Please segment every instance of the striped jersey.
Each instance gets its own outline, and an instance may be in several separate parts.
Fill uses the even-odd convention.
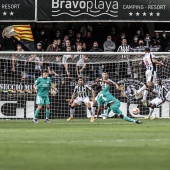
[[[131,50],[131,49],[130,45],[121,45],[120,47],[119,45],[117,52],[130,52]]]
[[[164,99],[168,91],[167,88],[166,89],[164,85],[160,85],[156,84],[154,88],[153,92],[157,93],[158,97],[162,99]]]
[[[81,86],[77,85],[76,87],[75,85],[74,92],[75,94],[76,92],[78,97],[82,97],[83,98],[88,97],[88,91],[91,91],[93,89],[87,85],[83,85]]]
[[[156,64],[153,63],[152,60],[154,57],[155,56],[151,53],[146,53],[143,58],[143,61],[145,65],[147,70],[157,71],[156,70]]]
[[[103,87],[101,88],[104,89],[106,87],[107,83],[103,82],[99,82],[99,85]],[[115,83],[110,79],[106,79],[109,81],[113,84]],[[104,79],[99,79],[102,80]]]

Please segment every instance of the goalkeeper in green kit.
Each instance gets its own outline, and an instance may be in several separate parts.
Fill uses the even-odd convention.
[[[109,87],[110,81],[106,80],[97,79],[96,81],[99,82],[99,81],[101,82],[105,82],[107,84],[105,88],[103,90],[101,86],[99,86],[98,85],[97,90],[99,93],[97,96],[97,101],[98,107],[97,116],[96,120],[97,119],[101,111],[101,106],[103,102],[109,109],[107,110],[109,111],[111,110],[121,118],[125,120],[125,121],[132,122],[139,124],[142,124],[142,122],[138,120],[135,120],[123,115],[121,110],[119,109],[120,105],[120,101],[113,96],[109,91]]]
[[[48,70],[44,70],[42,76],[38,78],[37,79],[34,84],[34,89],[37,90],[36,103],[38,106],[38,107],[35,111],[33,122],[36,123],[38,123],[38,119],[37,121],[38,115],[43,105],[46,105],[46,118],[45,122],[47,123],[49,122],[50,108],[50,102],[48,94],[49,94],[49,90],[54,90],[57,94],[57,90],[52,84],[50,77],[48,77]]]

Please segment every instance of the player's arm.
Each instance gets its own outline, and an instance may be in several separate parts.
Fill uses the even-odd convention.
[[[35,81],[33,86],[34,90],[37,90],[38,89],[39,79],[39,78],[35,80],[37,81]]]
[[[152,62],[156,64],[157,65],[165,65],[163,63],[156,60],[157,59],[152,58]]]
[[[120,90],[120,89],[119,85],[115,82],[112,82],[113,84],[116,88],[116,89]]]
[[[57,94],[58,90],[55,86],[56,85],[51,84],[51,85],[50,89],[52,90],[56,90],[55,91]]]
[[[111,81],[107,80],[102,80],[98,78],[95,80],[98,82],[103,82],[109,85],[111,84]]]

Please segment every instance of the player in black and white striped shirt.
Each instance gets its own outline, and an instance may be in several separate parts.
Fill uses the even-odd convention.
[[[156,93],[157,95],[157,97],[152,100],[153,101],[148,102],[148,107],[150,107],[150,111],[149,115],[144,118],[147,119],[151,119],[149,118],[153,119],[157,118],[155,114],[152,118],[153,111],[154,113],[154,108],[159,107],[167,100],[168,89],[167,91],[166,87],[162,84],[162,80],[160,78],[159,80],[158,78],[157,83],[154,88],[153,93]]]
[[[137,100],[140,96],[140,94],[143,90],[144,91],[143,95],[143,99],[141,101],[145,107],[146,105],[147,107],[147,103],[146,101],[148,93],[152,86],[155,84],[157,75],[156,74],[156,65],[163,65],[163,63],[158,61],[155,59],[153,54],[151,53],[149,48],[146,48],[145,50],[145,54],[143,58],[143,61],[146,67],[145,75],[146,77],[146,84],[145,84],[137,91],[136,92],[135,97]]]
[[[90,122],[94,122],[94,114],[92,110],[90,100],[88,94],[89,91],[93,92],[92,93],[92,100],[94,97],[94,90],[90,87],[88,85],[84,85],[84,81],[82,77],[79,77],[78,81],[78,85],[75,86],[74,91],[71,98],[70,103],[71,107],[70,105],[70,117],[66,120],[69,121],[73,120],[73,118],[75,111],[75,107],[81,104],[83,103],[81,102],[85,103],[85,104],[89,110],[89,111],[91,115],[91,117]],[[77,98],[76,96],[77,93]]]

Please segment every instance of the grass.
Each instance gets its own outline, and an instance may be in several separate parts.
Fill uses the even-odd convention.
[[[66,122],[66,120],[53,120],[48,124],[44,123],[44,120],[40,120],[40,124],[34,124],[30,121],[22,120],[0,120],[0,170],[32,170],[36,169],[45,170],[114,170],[170,170],[170,119],[148,120],[143,120],[143,124],[140,125],[129,123],[119,119],[114,119],[98,120],[91,124],[88,119],[80,120],[81,119],[76,119],[71,122]]]

